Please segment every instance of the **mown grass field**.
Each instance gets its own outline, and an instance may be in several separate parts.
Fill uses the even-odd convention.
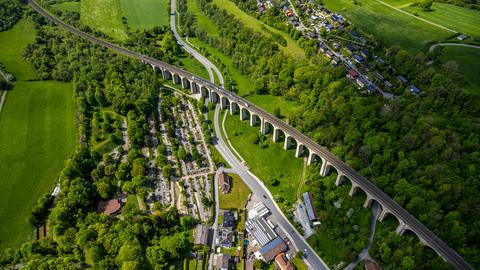
[[[14,84],[14,88],[9,92],[0,117],[0,249],[15,245],[32,236],[33,229],[28,225],[27,219],[38,198],[45,193],[51,191],[67,157],[73,152],[76,140],[76,131],[74,117],[75,109],[73,97],[73,88],[71,84],[52,81],[26,81],[37,77],[34,70],[21,56],[25,46],[35,38],[35,32],[32,22],[22,18],[12,29],[0,33],[0,62],[4,63],[7,70],[15,75],[18,80]]]
[[[232,144],[251,168],[251,171],[263,181],[275,197],[282,196],[285,200],[285,205],[289,205],[296,201],[296,191],[300,180],[302,176],[304,158],[295,158],[295,150],[290,148],[287,152],[283,148],[283,142],[273,143],[271,135],[268,135],[265,142],[269,146],[263,149],[258,145],[253,143],[254,139],[259,133],[259,126],[249,127],[249,121],[240,121],[238,115],[233,115],[228,114],[225,124],[225,129]],[[276,186],[272,186],[270,180],[273,177],[279,180],[280,184]]]
[[[472,90],[480,92],[480,49],[464,47],[457,47],[451,46],[443,48],[441,58],[442,62],[446,62],[450,60],[454,60],[458,64],[458,68],[460,72],[464,75],[467,80],[471,85]]]
[[[411,7],[409,6],[401,9],[411,13],[416,13],[420,17],[432,22],[454,30],[458,32],[466,34],[475,37],[480,37],[480,29],[479,25],[480,19],[480,11],[444,3],[440,3],[434,2],[432,6],[432,11],[426,12],[417,7]]]
[[[127,20],[127,23],[131,30],[139,30],[152,28],[156,26],[169,26],[169,0],[120,0],[120,5],[123,13]]]
[[[80,2],[81,6],[81,21],[85,24],[114,38],[120,41],[125,41],[128,37],[126,31],[126,27],[122,20],[122,11],[120,3],[120,0],[83,0]]]
[[[219,192],[219,203],[221,209],[240,209],[244,208],[244,206],[251,191],[241,179],[238,175],[234,174],[229,174],[231,182],[231,189],[230,193],[224,194],[221,192]]]
[[[0,248],[13,245],[29,237],[32,230],[27,222],[27,218],[40,196],[46,192],[51,191],[64,162],[74,149],[76,136],[76,132],[74,116],[75,110],[73,98],[73,88],[71,84],[51,81],[30,82],[18,81],[9,95],[0,116],[0,183],[1,187],[0,192]]]
[[[398,45],[412,52],[416,52],[426,48],[427,43],[435,41],[442,41],[455,34],[446,30],[422,21],[385,5],[375,0],[364,0],[360,1],[361,5],[356,5],[352,2],[348,0],[325,0],[325,6],[331,10],[340,12],[342,14],[355,25],[368,32],[378,39],[383,41],[387,46]],[[407,5],[407,3],[400,1],[398,5]]]
[[[53,8],[60,11],[65,12],[65,11],[76,12],[80,13],[80,2],[62,2],[64,3],[60,3],[52,5]]]
[[[224,9],[241,21],[244,25],[254,30],[267,36],[270,36],[270,33],[266,32],[264,28],[276,34],[280,35],[287,41],[287,45],[283,47],[280,43],[279,46],[285,53],[289,54],[294,57],[305,57],[304,50],[288,35],[289,34],[274,28],[267,25],[261,21],[251,16],[243,11],[233,2],[229,0],[213,0],[212,2],[216,4],[221,8]]]

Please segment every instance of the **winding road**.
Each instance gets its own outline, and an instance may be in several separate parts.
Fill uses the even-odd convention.
[[[197,76],[183,69],[108,42],[81,31],[60,20],[36,4],[35,0],[28,0],[31,7],[40,14],[66,30],[92,42],[123,54],[137,59],[156,68],[161,68],[173,74],[185,78],[191,83],[208,88],[210,92],[228,99],[247,108],[251,115],[255,114],[282,131],[286,133],[314,153],[322,157],[329,166],[334,168],[340,173],[349,179],[356,188],[360,188],[373,199],[380,203],[382,208],[402,222],[402,226],[412,231],[427,245],[433,249],[445,260],[458,269],[474,269],[469,263],[418,220],[386,194],[358,172],[307,136],[245,99],[227,91],[222,87]],[[263,201],[277,219],[279,226],[291,235],[292,241],[300,250],[307,249],[311,255],[308,256],[308,262],[316,269],[329,269],[288,221],[288,220],[277,207],[265,186],[252,175],[240,164],[235,163],[236,159],[227,147],[220,151],[235,170],[238,170],[240,175],[254,193],[259,194],[266,193]],[[215,115],[215,131],[221,131],[218,127],[218,110]],[[220,146],[226,146],[224,141]],[[219,141],[223,139],[219,137]]]
[[[430,52],[434,50],[436,47],[441,46],[443,47],[450,46],[466,47],[480,49],[480,46],[478,45],[474,45],[458,43],[438,43],[430,46],[429,50]]]

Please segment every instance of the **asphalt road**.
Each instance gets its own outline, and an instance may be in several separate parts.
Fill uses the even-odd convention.
[[[61,27],[79,36],[97,44],[134,58],[151,65],[155,67],[160,67],[185,78],[197,84],[203,85],[213,91],[224,96],[232,101],[247,107],[250,112],[256,114],[294,138],[297,142],[302,144],[321,157],[332,166],[341,174],[346,176],[353,183],[378,202],[381,206],[400,220],[405,226],[419,237],[421,241],[433,249],[445,260],[458,269],[474,269],[469,263],[418,220],[386,194],[363,176],[327,150],[302,133],[295,129],[261,108],[256,106],[247,100],[223,89],[224,88],[197,76],[183,69],[116,45],[90,35],[75,28],[70,25],[65,23],[49,13],[39,6],[32,0],[28,0],[31,7],[42,15]],[[262,189],[251,189],[259,191]]]
[[[329,269],[328,267],[303,238],[299,232],[291,225],[289,221],[274,201],[272,196],[268,190],[263,184],[263,183],[253,176],[249,171],[235,156],[230,150],[226,144],[221,133],[220,123],[219,119],[220,107],[221,106],[217,105],[214,118],[214,127],[217,141],[216,142],[215,147],[230,165],[234,171],[238,174],[251,190],[255,194],[256,194],[265,205],[269,209],[276,220],[278,225],[289,235],[291,241],[297,249],[303,251],[308,250],[307,261],[315,270],[320,269],[322,270]]]
[[[180,36],[177,31],[175,19],[176,13],[176,0],[171,0],[170,24],[170,27],[176,39],[178,44],[182,46],[184,50],[185,50],[200,62],[207,70],[211,82],[215,84],[213,72],[216,74],[219,80],[219,83],[222,87],[224,84],[224,80],[222,75],[218,69],[214,64],[201,54],[184,42]]]

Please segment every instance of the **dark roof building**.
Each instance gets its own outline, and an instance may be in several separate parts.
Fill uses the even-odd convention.
[[[219,181],[219,186],[223,194],[229,193],[231,189],[231,183],[230,178],[227,173],[223,172],[221,173],[220,173],[218,181]]]
[[[362,63],[364,60],[364,58],[357,54],[353,54],[353,56],[352,56],[355,61],[355,62],[360,63]]]
[[[104,201],[100,201],[98,204],[97,209],[97,213],[101,213],[109,215],[116,214],[120,211],[121,207],[121,203],[119,199],[113,199],[106,202]]]
[[[262,257],[265,262],[269,262],[274,259],[276,255],[283,252],[287,250],[287,246],[283,240],[279,237],[277,237],[266,245],[262,247],[259,251]]]
[[[231,228],[235,227],[236,221],[236,213],[235,213],[231,211],[227,211],[223,213],[223,221],[222,226],[225,228]]]
[[[311,194],[312,193],[306,192],[302,194],[304,195],[303,196],[308,216],[310,221],[316,220],[317,218],[316,212],[314,208],[312,202],[313,200]]]
[[[352,69],[351,68],[348,72],[348,75],[347,76],[351,79],[358,77],[358,72],[356,70]]]
[[[229,270],[230,268],[229,263],[230,265],[230,255],[226,254],[220,254],[218,255],[217,256],[216,265],[216,269],[219,270]]]
[[[408,82],[408,81],[404,76],[400,75],[399,77],[398,75],[398,80],[403,84],[407,84]]]
[[[208,243],[208,237],[209,229],[207,225],[202,224],[198,224],[195,229],[194,232],[194,244],[207,245]]]
[[[406,89],[411,93],[415,95],[419,95],[421,92],[422,91],[415,86],[413,85],[410,86]]]
[[[223,228],[219,229],[218,233],[217,244],[219,246],[227,248],[231,248],[233,244],[234,240],[233,232],[232,229],[227,227],[228,228]]]

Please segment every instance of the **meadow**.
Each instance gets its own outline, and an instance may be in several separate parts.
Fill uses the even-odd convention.
[[[295,149],[290,149],[286,151],[283,148],[283,142],[273,143],[271,134],[266,136],[265,143],[269,146],[262,148],[254,143],[254,139],[260,134],[258,125],[254,127],[249,127],[249,121],[240,121],[238,115],[228,115],[225,122],[225,129],[232,144],[248,164],[252,172],[263,181],[275,197],[283,197],[285,200],[285,205],[290,205],[296,201],[296,193],[291,191],[297,190],[298,184],[302,177],[303,165],[304,161],[303,158],[295,158]],[[271,184],[271,178],[276,178],[280,183],[275,186]]]
[[[123,13],[127,20],[128,27],[133,31],[152,28],[156,26],[169,26],[169,0],[120,0],[120,5]]]
[[[385,5],[375,0],[367,0],[359,1],[360,4],[356,5],[352,2],[348,0],[325,0],[325,6],[331,10],[339,12],[355,25],[382,41],[388,46],[398,45],[407,50],[413,52],[417,52],[425,49],[430,42],[440,42],[455,34],[451,32],[439,27],[420,20]],[[399,5],[406,3],[400,1]]]
[[[409,6],[401,9],[411,13],[416,13],[420,17],[454,30],[460,33],[463,33],[475,37],[480,37],[480,29],[479,25],[480,11],[444,3],[440,3],[434,2],[432,5],[432,11],[426,12],[417,7],[413,7]]]
[[[116,39],[116,40],[123,41],[127,39],[126,26],[123,22],[122,17],[123,16],[119,0],[83,0],[80,2],[81,8],[81,14],[80,18],[83,23]]]
[[[453,60],[457,63],[459,72],[460,72],[464,75],[466,79],[471,85],[471,89],[475,91],[480,92],[480,79],[479,75],[480,69],[480,49],[454,46],[444,47],[442,50],[441,61],[445,63],[450,60]]]
[[[52,5],[53,8],[60,11],[65,12],[65,11],[76,12],[80,13],[80,2],[62,2],[64,3],[60,3]]]
[[[33,207],[41,195],[51,191],[67,157],[73,152],[76,143],[76,132],[74,116],[75,110],[73,95],[73,88],[71,84],[52,81],[27,81],[36,79],[36,74],[34,70],[22,57],[22,53],[26,45],[35,39],[35,32],[32,22],[22,18],[12,29],[0,33],[0,60],[5,66],[8,72],[13,73],[18,80],[14,84],[14,88],[9,92],[0,117],[0,171],[0,239],[0,249],[15,245],[32,236],[33,231],[27,221]]]

